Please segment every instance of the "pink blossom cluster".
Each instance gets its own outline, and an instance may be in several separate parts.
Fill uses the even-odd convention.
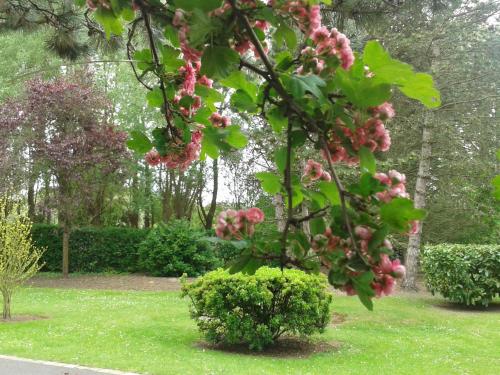
[[[224,128],[230,125],[231,123],[231,119],[227,117],[223,116],[218,113],[213,113],[209,118],[210,122],[212,123],[214,127],[220,128]]]
[[[342,68],[349,69],[354,62],[354,55],[350,45],[349,39],[335,28],[329,30],[323,26],[313,30],[311,34],[311,38],[315,45],[315,49],[314,52],[315,56],[320,57],[336,56],[341,63]],[[307,55],[308,51],[303,50],[302,53]]]
[[[309,5],[305,0],[269,0],[267,4],[292,17],[297,23],[300,29],[308,36],[315,30],[321,26],[321,20],[320,5]]]
[[[185,144],[178,142],[172,142],[168,145],[168,149],[171,150],[167,155],[161,156],[155,148],[145,154],[145,161],[151,166],[156,166],[161,163],[165,165],[167,168],[184,170],[188,168],[191,163],[198,158],[201,148],[202,133],[199,129],[191,133],[191,142]]]
[[[376,193],[376,197],[381,201],[387,203],[391,201],[392,199],[397,197],[404,198],[409,198],[409,194],[407,193],[405,185],[406,183],[406,176],[403,174],[395,170],[390,170],[388,174],[382,173],[376,173],[374,177],[378,180],[384,185],[388,187],[386,191]]]
[[[218,237],[225,240],[235,239],[239,240],[244,238],[246,236],[252,236],[254,233],[256,224],[263,222],[264,218],[264,213],[259,208],[253,207],[246,210],[237,210],[229,209],[220,213],[218,217],[215,232]]]
[[[362,146],[366,147],[373,152],[385,152],[389,150],[391,144],[391,140],[389,132],[382,121],[393,118],[396,113],[390,103],[386,102],[381,105],[376,107],[370,108],[369,112],[372,116],[359,126],[354,129],[350,129],[341,119],[337,118],[336,123],[337,131],[341,132],[342,137],[332,129],[327,134],[327,145],[330,152],[330,157],[333,162],[344,162],[351,165],[356,163],[360,160],[355,156],[350,156],[344,144],[346,138],[350,143],[353,150],[358,151]],[[327,156],[322,149],[323,158],[327,160]]]
[[[351,156],[344,145],[343,140],[340,136],[336,134],[334,129],[330,129],[326,135],[326,140],[329,156],[322,148],[321,152],[322,156],[326,161],[330,158],[332,162],[344,162],[350,165],[355,164],[359,162],[359,158],[356,156]],[[336,124],[340,132],[342,132],[344,138],[352,136],[352,131],[339,119],[337,119]]]
[[[306,164],[302,178],[302,181],[306,184],[310,183],[317,180],[327,181],[331,181],[331,176],[328,172],[323,170],[322,164],[311,159],[309,159]]]
[[[384,103],[378,106],[370,108],[369,111],[372,115],[375,118],[379,119],[383,121],[390,119],[392,119],[395,115],[395,111],[391,103],[388,102],[384,102]]]
[[[404,266],[400,263],[399,259],[393,260],[391,261],[387,254],[382,253],[380,256],[380,260],[377,265],[373,266],[372,270],[375,276],[374,280],[371,285],[371,286],[375,293],[376,297],[380,297],[383,295],[390,295],[393,291],[395,284],[395,279],[399,279],[404,277],[406,271]]]
[[[314,236],[311,244],[311,248],[318,254],[323,265],[331,268],[331,263],[329,259],[328,261],[327,255],[335,251],[339,250],[344,252],[345,256],[349,259],[355,254],[352,250],[352,244],[351,239],[343,239],[340,237],[333,234],[331,228],[327,228],[323,234],[319,234]]]
[[[362,146],[367,147],[370,151],[374,152],[378,151],[385,152],[389,150],[391,143],[391,139],[388,131],[381,120],[377,118],[369,118],[362,126],[358,127],[353,131],[349,128],[344,129],[344,133],[351,141],[354,150],[359,150]]]
[[[391,294],[395,285],[395,280],[404,277],[405,273],[405,267],[401,265],[399,260],[391,261],[387,254],[383,253],[375,260],[373,256],[369,253],[369,247],[370,243],[373,239],[373,230],[367,226],[363,225],[357,225],[354,231],[356,239],[361,255],[369,265],[375,276],[371,286],[376,296],[378,297]],[[335,251],[342,251],[347,259],[351,259],[355,253],[353,249],[351,238],[345,239],[333,234],[331,228],[327,228],[324,234],[314,236],[312,243],[312,249],[318,254],[323,265],[331,268],[331,263],[327,255]],[[343,288],[348,295],[355,295],[356,292],[351,283],[347,283]],[[386,238],[381,246],[390,250],[393,248],[391,244]],[[361,272],[355,271],[349,271],[347,275],[354,277]]]

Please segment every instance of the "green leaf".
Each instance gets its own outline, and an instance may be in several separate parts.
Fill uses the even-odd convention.
[[[168,25],[165,27],[164,34],[165,37],[172,47],[176,48],[180,48],[180,43],[177,30],[171,25]]]
[[[373,81],[380,83],[396,84],[404,94],[409,97],[418,100],[426,106],[430,108],[438,107],[441,104],[439,91],[434,86],[433,78],[430,75],[422,73],[415,73],[410,65],[391,58],[378,41],[371,40],[367,43],[364,49],[363,58],[363,63],[367,65],[374,76]]]
[[[440,94],[438,90],[434,87],[434,83],[432,78],[429,74],[423,73],[416,73],[412,78],[408,80],[405,85],[400,87],[400,89],[407,97],[418,100],[426,106],[426,107],[431,108],[439,107],[441,103],[440,98]]]
[[[261,183],[263,190],[268,193],[273,195],[278,193],[281,189],[281,184],[280,177],[273,174],[274,173],[268,172],[259,172],[255,174],[256,177]]]
[[[292,207],[294,208],[298,206],[304,199],[304,195],[302,192],[301,186],[299,185],[296,185],[292,186]],[[285,201],[288,203],[288,200]]]
[[[248,95],[246,91],[241,90],[237,90],[231,97],[231,105],[240,111],[245,112],[253,113],[257,110],[257,106],[254,101],[254,98]]]
[[[364,76],[359,77],[353,69],[346,71],[342,69],[338,69],[334,81],[335,83],[342,91],[352,103],[362,108],[377,106],[388,100],[391,96],[390,85],[384,83],[382,84],[378,83],[372,79]]]
[[[223,78],[228,76],[233,71],[236,69],[239,62],[239,54],[235,51],[227,47],[213,46],[206,48],[202,57],[201,62],[202,66],[201,70],[201,74],[205,74],[209,77]]]
[[[190,46],[194,48],[202,48],[202,47],[209,36],[213,34],[217,30],[219,26],[219,22],[217,18],[211,17],[200,9],[196,8],[192,13],[190,19],[190,26],[188,37]]]
[[[367,148],[363,146],[362,145],[359,151],[360,165],[360,167],[362,172],[367,172],[373,175],[376,173],[376,161],[374,156],[372,152]]]
[[[311,234],[313,235],[322,234],[324,233],[326,229],[326,225],[324,219],[321,217],[316,217],[318,218],[311,219],[309,223],[310,225]]]
[[[151,68],[150,67],[152,63],[152,55],[150,50],[146,48],[146,49],[136,51],[133,56],[135,58],[133,59],[137,61],[137,67],[142,70],[147,70],[145,69]]]
[[[166,72],[175,72],[181,67],[185,65],[185,61],[179,58],[180,51],[172,47],[168,46],[160,46],[161,58],[161,62],[165,67]]]
[[[496,200],[500,200],[500,175],[498,175],[492,180],[492,184],[494,188],[494,192],[493,193]]]
[[[402,232],[408,231],[408,226],[410,221],[423,219],[426,215],[424,210],[415,208],[412,201],[410,199],[402,198],[395,198],[388,203],[383,205],[380,210],[380,215],[383,222],[393,229]]]
[[[497,150],[496,154],[497,160],[499,160],[500,162],[500,149],[498,150]]]
[[[162,156],[166,155],[168,150],[167,149],[167,145],[166,132],[165,134],[166,128],[160,127],[156,127],[152,132],[152,133],[154,140],[153,145],[159,153]]]
[[[278,107],[273,107],[272,109],[267,112],[266,113],[266,117],[274,132],[279,133],[281,133],[288,125],[288,118],[283,114],[282,110]]]
[[[320,181],[318,185],[319,190],[325,195],[332,205],[336,205],[340,204],[340,197],[338,189],[335,183],[334,182]]]
[[[212,108],[211,109],[213,113],[216,109],[212,106],[213,104],[223,102],[224,98],[222,94],[216,90],[203,85],[197,84],[196,83],[195,90],[195,94],[198,95],[203,98],[203,100],[206,104],[210,104]]]
[[[154,107],[162,107],[164,102],[163,97],[162,90],[158,87],[157,87],[147,93],[146,96],[148,103],[149,106]]]
[[[245,92],[255,101],[255,97],[257,96],[258,89],[256,85],[248,79],[248,78],[242,71],[237,70],[234,71],[228,76],[220,81],[220,83],[227,87],[233,88],[237,90],[242,90]]]
[[[211,121],[210,123],[209,117],[215,112],[211,109],[206,107],[201,107],[196,113],[193,118],[194,122],[202,124],[208,127],[212,126]]]
[[[240,127],[236,125],[231,125],[233,126],[229,126],[225,129],[228,133],[227,137],[225,139],[226,142],[233,147],[238,148],[242,148],[246,146],[248,142],[248,140],[246,136],[242,133]]]
[[[353,278],[352,277],[353,286],[357,293],[359,298],[362,303],[368,310],[373,311],[373,303],[371,297],[373,297],[375,294],[373,290],[370,285],[374,278],[374,275],[372,271],[368,271],[361,274]]]
[[[187,11],[193,11],[197,9],[201,9],[202,11],[207,13],[222,6],[223,0],[174,0],[175,7],[183,9]]]
[[[201,155],[202,160],[206,154],[213,159],[217,159],[219,156],[219,148],[217,144],[217,135],[216,130],[210,127],[207,127],[202,130],[204,136],[202,140]]]
[[[363,173],[358,184],[354,184],[349,187],[349,192],[360,195],[364,197],[367,197],[374,194],[385,190],[384,186],[383,186],[379,180],[375,178],[369,173]]]
[[[306,92],[309,92],[319,99],[326,100],[320,88],[327,84],[319,77],[316,75],[310,74],[305,76],[300,76],[294,75],[289,78],[285,83],[290,91],[294,97],[298,99],[302,99]]]
[[[103,26],[107,39],[109,39],[112,34],[119,36],[123,33],[124,28],[121,19],[114,14],[112,10],[101,7],[94,12],[94,16],[96,20],[99,24]]]
[[[282,23],[277,29],[274,34],[274,38],[278,49],[282,48],[284,43],[289,50],[294,50],[297,45],[297,37],[295,33],[292,28],[290,28],[287,24]]]
[[[145,153],[151,150],[153,146],[152,142],[150,140],[143,132],[133,130],[135,131],[130,131],[131,139],[127,141],[127,144],[128,148],[139,153]]]
[[[280,172],[284,173],[286,167],[287,157],[287,147],[285,146],[280,148],[279,148],[275,151],[274,156],[274,160]],[[293,155],[291,155],[291,156],[293,160]]]

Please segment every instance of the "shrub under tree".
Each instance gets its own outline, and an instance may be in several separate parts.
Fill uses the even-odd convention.
[[[246,344],[252,349],[260,350],[273,343],[284,334],[310,335],[316,332],[322,332],[330,321],[330,304],[332,297],[327,290],[327,278],[323,275],[311,275],[299,270],[282,270],[278,268],[260,267],[253,276],[240,273],[231,274],[226,270],[220,269],[209,273],[192,283],[183,285],[183,294],[191,299],[191,315],[196,321],[199,328],[210,342],[228,344]]]
[[[0,199],[0,289],[3,299],[3,319],[11,319],[11,302],[13,293],[28,279],[35,275],[40,268],[39,260],[42,255],[43,251],[33,245],[31,237],[31,223],[28,218],[23,216],[18,213],[18,207],[9,204],[5,198]]]

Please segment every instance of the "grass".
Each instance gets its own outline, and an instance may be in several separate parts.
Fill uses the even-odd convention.
[[[305,359],[275,358],[227,353],[202,349],[194,345],[201,337],[188,315],[188,304],[175,292],[121,292],[25,288],[13,297],[14,313],[47,316],[46,320],[0,324],[0,353],[36,359],[50,360],[97,367],[112,368],[150,374],[201,374],[305,374],[496,374],[500,364],[498,349],[500,345],[500,313],[492,311],[465,311],[445,309],[437,306],[442,300],[425,296],[411,297],[400,296],[376,300],[374,313],[366,311],[355,298],[334,297],[333,308],[335,312],[347,314],[346,321],[328,329],[321,339],[340,342],[341,348],[334,352],[317,354]]]

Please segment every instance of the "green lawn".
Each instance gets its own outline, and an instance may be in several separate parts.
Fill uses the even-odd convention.
[[[188,314],[187,302],[175,292],[115,292],[26,288],[14,296],[14,314],[31,314],[47,316],[51,319],[27,322],[0,324],[0,354],[73,363],[153,374],[321,374],[494,374],[500,367],[500,313],[489,311],[454,311],[435,307],[443,301],[427,297],[395,297],[376,300],[374,313],[366,311],[355,298],[334,297],[333,311],[347,314],[346,322],[334,328],[329,328],[322,338],[341,343],[341,350],[334,352],[318,354],[306,359],[288,359],[232,354],[198,348],[193,344],[201,338]]]

